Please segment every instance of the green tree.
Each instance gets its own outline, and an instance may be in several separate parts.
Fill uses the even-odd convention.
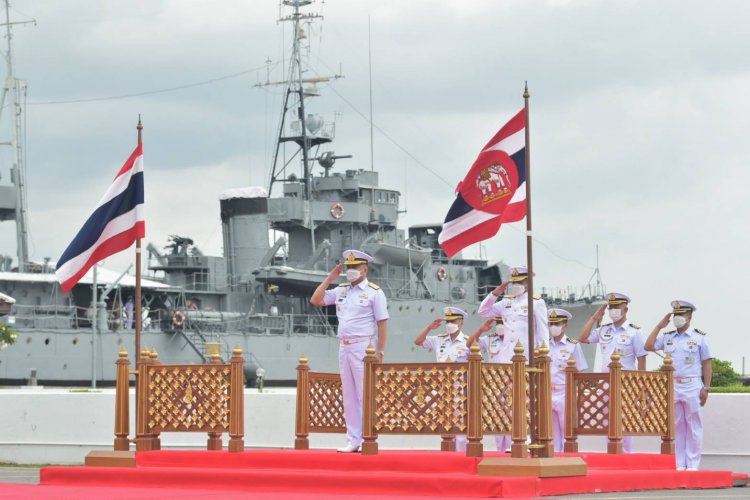
[[[0,322],[0,349],[8,345],[15,343],[17,336],[17,332],[8,325],[6,323]]]
[[[717,358],[712,358],[712,387],[722,387],[740,385],[741,376],[732,368],[731,362],[722,360]]]

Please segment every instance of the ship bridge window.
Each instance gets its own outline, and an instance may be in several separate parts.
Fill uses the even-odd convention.
[[[379,191],[377,193],[377,203],[384,203],[397,204],[397,192]]]

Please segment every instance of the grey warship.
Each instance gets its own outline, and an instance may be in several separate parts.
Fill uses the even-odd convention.
[[[482,323],[476,312],[484,296],[507,277],[508,267],[504,263],[455,256],[449,260],[438,243],[441,223],[413,225],[405,230],[398,227],[400,192],[382,186],[378,171],[358,167],[354,158],[334,151],[335,124],[315,112],[316,85],[337,77],[303,78],[301,43],[305,36],[304,24],[318,17],[301,11],[310,0],[284,0],[290,13],[280,20],[293,24],[289,78],[279,83],[284,89],[283,107],[269,186],[233,188],[217,195],[223,234],[223,256],[204,255],[188,235],[173,235],[165,248],[148,243],[148,277],[142,281],[144,314],[141,345],[157,351],[163,363],[205,363],[208,349],[217,349],[226,360],[238,344],[246,354],[248,382],[261,372],[268,383],[292,383],[300,355],[305,354],[316,371],[337,371],[336,315],[333,307],[318,309],[309,304],[310,295],[348,248],[361,249],[374,257],[368,277],[382,288],[388,298],[390,317],[388,359],[430,361],[430,355],[412,344],[419,330],[438,316],[445,305],[454,305],[471,313],[466,329],[469,334]],[[91,272],[65,297],[54,278],[54,261],[33,262],[27,257],[23,163],[13,164],[12,184],[0,187],[0,220],[16,221],[19,252],[16,265],[9,256],[0,260],[0,292],[16,299],[2,320],[18,331],[18,342],[0,351],[0,383],[25,384],[33,372],[42,384],[113,384],[114,364],[121,346],[125,346],[133,360],[134,335],[127,304],[135,289],[132,275],[98,269],[96,294]],[[574,317],[570,330],[576,333],[600,303],[601,289],[594,292],[545,297],[549,303],[568,309]],[[21,144],[14,135],[9,143]]]

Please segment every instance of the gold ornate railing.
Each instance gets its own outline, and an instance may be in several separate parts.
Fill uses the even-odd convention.
[[[229,451],[235,452],[244,451],[244,383],[242,350],[235,347],[229,364],[222,364],[219,354],[213,354],[211,364],[197,365],[164,365],[159,362],[157,353],[143,349],[137,371],[133,372],[137,378],[136,451],[160,449],[160,432],[206,432],[208,436],[207,449],[212,450],[222,450],[221,434],[225,432],[229,433]],[[127,352],[122,348],[117,363],[115,430],[114,450],[129,450],[128,428],[129,414],[128,399],[129,377],[130,373]]]
[[[467,456],[483,455],[482,439],[484,435],[512,434],[511,456],[527,457],[529,452],[538,457],[553,456],[551,413],[551,379],[549,349],[545,346],[537,350],[533,369],[527,366],[523,347],[518,343],[511,364],[484,364],[477,345],[473,346],[467,363],[377,363],[374,346],[368,347],[365,359],[363,407],[363,454],[378,454],[377,437],[382,434],[442,435],[441,450],[455,450],[455,435],[467,435]],[[343,402],[339,374],[310,372],[307,358],[302,356],[298,368],[295,449],[308,449],[310,432],[344,433]],[[532,377],[536,388],[533,400],[538,407],[534,428],[530,427],[530,406],[529,381]],[[534,444],[526,444],[530,428]]]
[[[577,435],[606,435],[609,439],[607,449],[608,453],[622,454],[622,439],[624,435],[638,436],[657,435],[662,437],[661,454],[674,454],[674,408],[673,369],[671,357],[666,356],[662,370],[654,372],[622,370],[619,354],[615,353],[609,366],[610,373],[577,373],[574,361],[569,360],[566,370],[566,407],[565,452],[578,452]]]

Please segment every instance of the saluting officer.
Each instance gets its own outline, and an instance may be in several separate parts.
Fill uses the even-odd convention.
[[[581,343],[599,343],[602,360],[601,372],[608,373],[612,354],[616,352],[621,356],[620,361],[624,370],[646,370],[646,361],[645,338],[639,326],[627,320],[628,305],[630,301],[629,297],[621,293],[609,293],[607,303],[600,307],[585,324],[579,338]],[[602,321],[605,310],[607,310],[612,322],[593,328]]]
[[[343,252],[343,262],[336,265],[325,280],[317,287],[310,300],[314,306],[326,306],[336,304],[336,312],[338,319],[339,363],[344,403],[344,413],[347,430],[347,446],[338,449],[339,452],[350,453],[359,451],[362,440],[362,408],[364,373],[364,359],[367,347],[371,342],[377,349],[377,362],[382,362],[387,339],[387,321],[389,317],[385,295],[378,285],[368,281],[367,276],[372,256],[354,249]],[[344,265],[346,266],[346,277],[348,282],[330,290],[328,288],[339,276]]]
[[[470,352],[467,346],[468,337],[462,332],[463,322],[468,313],[456,307],[445,307],[443,320],[437,319],[431,322],[415,339],[414,344],[435,352],[437,362],[456,363],[467,362]],[[456,435],[456,451],[465,451],[467,442],[465,435]],[[445,332],[440,334],[428,337],[429,332],[438,329],[445,320]]]
[[[477,342],[481,350],[487,353],[489,363],[502,363],[506,364],[512,362],[513,352],[514,345],[506,340],[503,318],[498,316],[486,321],[471,335],[467,341],[467,347],[470,349],[474,342]],[[495,439],[498,451],[504,452],[511,448],[512,442],[512,436],[508,434],[495,435]],[[507,407],[512,401],[503,401]],[[486,336],[480,337],[484,332],[490,332]],[[496,395],[501,398],[505,395]]]
[[[646,341],[645,348],[650,351],[663,350],[665,354],[671,354],[674,369],[675,405],[675,444],[677,464],[677,470],[698,470],[701,457],[703,430],[700,407],[705,405],[711,385],[712,371],[712,357],[705,333],[691,326],[692,315],[696,308],[692,303],[682,300],[671,301],[672,312],[667,314],[655,327]],[[658,333],[669,324],[670,315],[675,329],[661,334]]]
[[[572,314],[562,309],[554,308],[549,311],[548,321],[551,339],[550,348],[552,379],[552,405],[553,445],[556,452],[563,451],[565,427],[565,419],[566,369],[569,358],[573,357],[577,370],[581,371],[586,370],[588,366],[578,341],[567,336],[568,321],[572,318]]]
[[[528,268],[519,266],[512,268],[510,282],[503,283],[497,287],[483,300],[478,311],[480,316],[487,318],[496,317],[502,317],[504,321],[504,327],[505,341],[514,346],[519,340],[524,347],[526,359],[529,359],[528,332],[528,296],[527,292],[528,276]],[[547,307],[543,299],[535,295],[533,302],[534,330],[534,347],[549,342],[549,335],[547,321]],[[509,294],[503,296],[507,290]]]
[[[628,306],[631,300],[626,294],[616,292],[608,294],[608,301],[599,308],[585,324],[578,340],[583,343],[598,343],[600,348],[602,365],[600,371],[608,373],[612,355],[616,352],[620,355],[620,361],[624,370],[646,370],[646,359],[645,338],[639,326],[627,320]],[[632,453],[633,436],[622,436],[623,453]],[[602,320],[606,308],[612,322],[594,328],[594,324],[599,325]]]

